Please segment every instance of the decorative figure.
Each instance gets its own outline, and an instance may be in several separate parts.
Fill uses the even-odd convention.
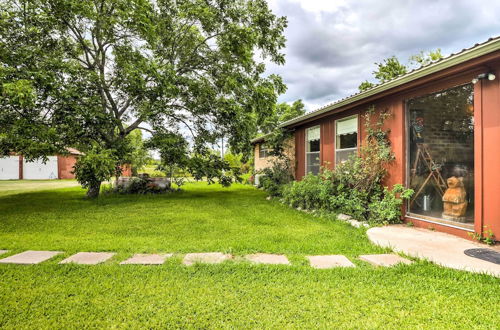
[[[442,198],[444,211],[442,217],[445,219],[461,222],[465,222],[465,216],[468,204],[466,197],[466,193],[463,182],[463,177],[457,177],[453,176],[449,178],[448,177],[447,182],[448,188]]]
[[[416,117],[414,121],[412,126],[414,131],[415,141],[416,143],[420,143],[424,142],[424,140],[422,134],[424,130],[424,118],[422,117]]]

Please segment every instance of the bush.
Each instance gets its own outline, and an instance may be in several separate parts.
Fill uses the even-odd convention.
[[[413,190],[404,188],[400,183],[394,186],[392,190],[384,189],[381,200],[376,198],[373,199],[369,206],[369,218],[370,222],[381,223],[400,223],[401,209],[404,200],[408,199],[413,195]]]
[[[292,168],[289,159],[278,159],[273,162],[273,166],[265,169],[261,172],[265,175],[260,178],[260,187],[261,187],[268,192],[270,196],[281,196],[283,188],[288,184],[292,182],[294,178],[292,172]]]

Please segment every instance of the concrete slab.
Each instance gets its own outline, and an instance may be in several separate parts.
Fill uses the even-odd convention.
[[[290,263],[286,256],[285,255],[269,254],[262,253],[258,253],[256,254],[252,254],[245,256],[245,260],[246,259],[254,263],[261,264],[282,264],[289,265]]]
[[[183,264],[187,266],[192,265],[196,263],[203,263],[216,264],[221,263],[224,261],[232,259],[232,255],[226,254],[219,252],[212,252],[208,253],[192,253],[186,254],[183,260]]]
[[[115,255],[115,253],[107,252],[80,252],[67,258],[60,262],[60,264],[64,264],[71,263],[87,265],[93,265],[101,263],[109,259]]]
[[[355,265],[346,257],[342,255],[324,255],[320,256],[307,256],[306,258],[309,260],[311,267],[318,269],[326,269],[338,267],[355,267]]]
[[[136,254],[130,258],[126,260],[121,262],[120,264],[131,264],[152,265],[156,265],[163,264],[167,258],[171,257],[174,254]]]
[[[413,262],[396,254],[376,254],[374,255],[363,255],[359,256],[359,259],[367,262],[375,266],[389,267],[394,266],[401,263],[406,264],[410,264]]]
[[[7,250],[0,250],[0,255],[3,254],[7,253],[9,251]]]
[[[37,264],[52,258],[57,255],[63,253],[59,251],[33,251],[29,250],[0,260],[0,263],[24,264]]]
[[[426,259],[439,265],[446,267],[478,273],[485,273],[500,277],[500,265],[467,256],[462,252],[467,249],[480,247],[484,248],[488,246],[445,233],[431,231],[426,229],[411,227],[404,225],[392,225],[390,226],[370,228],[367,232],[369,239],[374,243],[383,247],[390,247],[395,251],[404,253],[410,256],[420,258]]]

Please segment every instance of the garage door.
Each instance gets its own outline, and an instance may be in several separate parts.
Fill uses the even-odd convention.
[[[0,158],[0,180],[14,180],[19,179],[19,156],[10,156],[8,157],[4,157]]]
[[[41,160],[37,160],[33,162],[24,161],[23,168],[23,179],[30,179],[34,180],[39,179],[58,179],[58,165],[57,156],[49,156],[48,161],[44,164]]]

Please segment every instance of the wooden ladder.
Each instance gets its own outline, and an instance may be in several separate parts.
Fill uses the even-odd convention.
[[[428,149],[429,149],[427,144],[419,143],[417,145],[417,152],[415,160],[411,171],[410,184],[416,176],[419,162],[423,162],[428,170],[430,172],[423,183],[412,198],[410,202],[410,206],[416,201],[418,196],[421,194],[428,183],[432,182],[439,195],[442,197],[447,187],[446,181],[443,178],[440,172],[440,166],[435,163]],[[420,205],[417,200],[417,205],[421,206]]]

